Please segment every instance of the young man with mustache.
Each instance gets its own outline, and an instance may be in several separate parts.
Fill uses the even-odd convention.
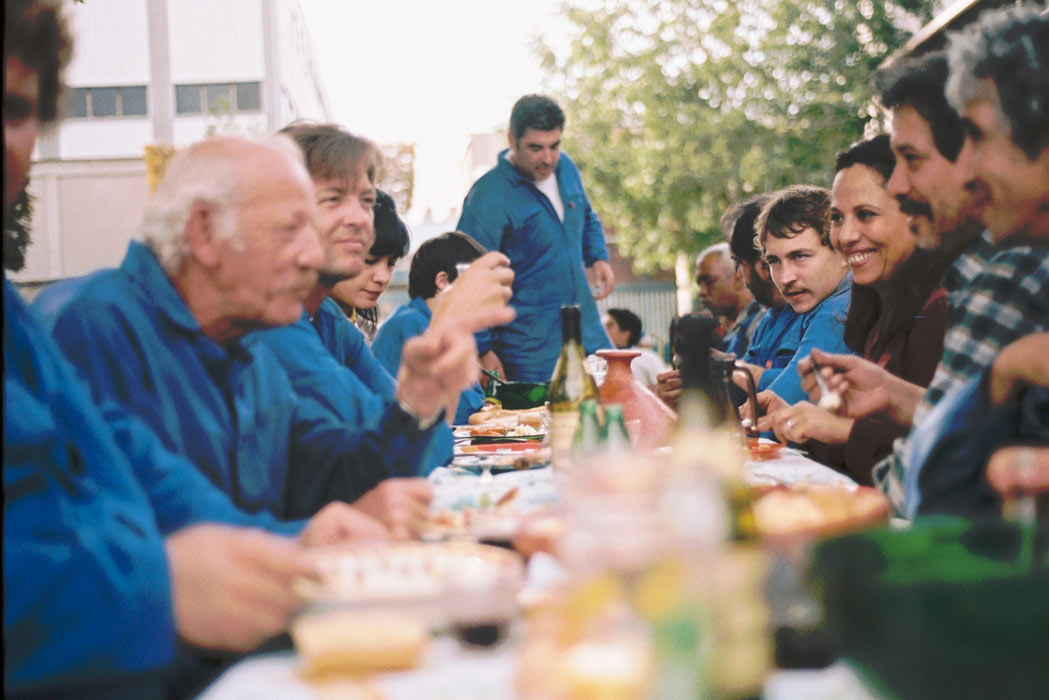
[[[805,185],[793,185],[775,194],[762,210],[755,224],[758,244],[775,286],[788,304],[782,307],[773,308],[757,330],[743,361],[754,377],[759,393],[771,392],[791,405],[807,397],[801,386],[796,365],[815,348],[837,353],[849,353],[843,339],[844,323],[851,297],[851,278],[847,276],[845,262],[830,244],[830,193],[822,188]]]

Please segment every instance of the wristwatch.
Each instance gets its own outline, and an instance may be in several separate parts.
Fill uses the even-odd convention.
[[[440,409],[431,416],[427,418],[422,417],[402,399],[398,396],[397,401],[398,408],[414,421],[418,430],[425,431],[435,424],[444,415],[444,408]]]

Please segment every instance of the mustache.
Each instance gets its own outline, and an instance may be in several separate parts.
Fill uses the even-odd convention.
[[[931,220],[933,216],[931,208],[928,204],[910,198],[903,195],[897,195],[900,210],[904,213],[911,216],[923,216]]]

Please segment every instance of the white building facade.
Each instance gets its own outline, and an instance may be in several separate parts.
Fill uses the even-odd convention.
[[[149,197],[144,152],[147,145],[183,147],[214,133],[269,133],[296,119],[328,120],[328,105],[298,0],[91,0],[67,5],[75,52],[66,73],[67,97],[63,118],[38,140],[29,190],[34,200],[32,239],[24,270],[10,277],[21,283],[48,282],[119,264]]]

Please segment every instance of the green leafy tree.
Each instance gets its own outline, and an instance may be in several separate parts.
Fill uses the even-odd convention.
[[[671,266],[679,251],[694,253],[719,238],[717,223],[726,207],[751,194],[801,182],[828,185],[835,152],[863,136],[868,124],[879,117],[872,105],[871,77],[879,63],[909,37],[911,31],[932,16],[932,0],[903,0],[893,3],[857,0],[609,0],[580,7],[567,2],[563,11],[575,30],[569,46],[559,52],[540,41],[539,54],[569,117],[564,144],[582,170],[594,206],[616,234],[616,245],[642,271]]]
[[[384,171],[380,188],[389,194],[394,200],[397,207],[398,214],[403,218],[411,207],[413,202],[414,182],[415,147],[413,143],[399,142],[381,145],[380,149],[384,156]]]
[[[26,251],[31,241],[31,223],[33,204],[27,188],[25,188],[4,212],[3,227],[3,260],[5,268],[12,271],[21,271],[25,266],[25,257]]]

